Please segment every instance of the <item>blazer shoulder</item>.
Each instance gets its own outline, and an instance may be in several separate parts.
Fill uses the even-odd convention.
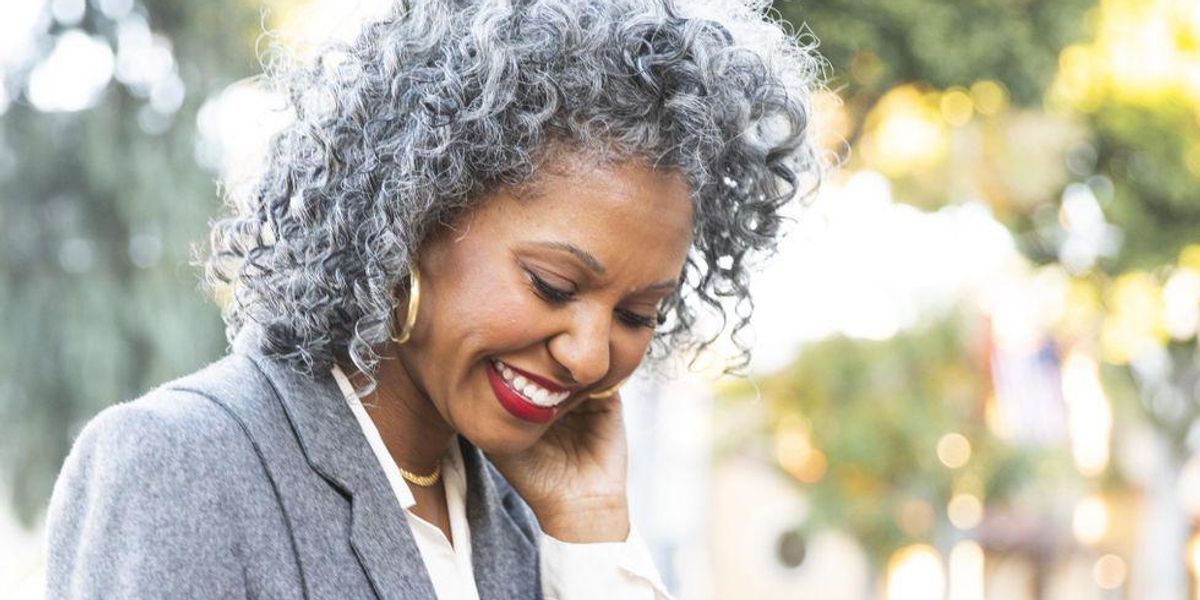
[[[69,595],[71,589],[98,590],[96,597],[147,594],[178,578],[180,587],[198,583],[200,578],[211,581],[215,595],[242,595],[243,575],[236,552],[246,526],[252,519],[267,507],[248,506],[246,499],[270,497],[270,484],[247,433],[230,412],[204,394],[171,388],[168,383],[136,399],[108,407],[91,419],[79,433],[56,481],[46,516],[47,575],[52,595]],[[196,578],[176,577],[180,573],[194,574]]]
[[[89,471],[88,480],[99,482],[141,476],[152,476],[167,469],[197,473],[206,464],[216,471],[242,462],[254,456],[247,435],[234,416],[211,398],[197,391],[161,386],[139,398],[107,407],[88,421],[75,440],[59,477],[81,470]]]
[[[48,526],[52,528],[60,521],[72,521],[89,511],[112,504],[134,506],[138,512],[166,514],[202,513],[202,505],[224,504],[239,493],[266,482],[267,474],[248,430],[211,385],[201,385],[210,379],[216,381],[214,368],[229,368],[224,358],[195,373],[163,384],[135,399],[107,407],[90,419],[76,436],[56,480],[48,508]],[[229,512],[209,513],[205,519],[232,517]]]
[[[228,408],[276,396],[273,385],[254,360],[242,354],[231,353],[199,370],[161,385],[156,391],[189,393],[207,398],[216,405]]]
[[[138,398],[108,407],[91,419],[80,432],[76,444],[93,440],[100,442],[111,440],[122,441],[137,439],[139,443],[128,449],[153,447],[156,452],[170,453],[174,450],[199,450],[219,441],[228,442],[245,435],[238,425],[238,418],[230,407],[242,404],[246,399],[271,394],[271,388],[250,360],[240,356],[229,355],[197,371],[162,384]]]
[[[225,488],[232,474],[244,477],[264,472],[253,441],[242,419],[229,407],[238,405],[240,398],[260,395],[270,386],[255,381],[256,374],[247,359],[227,356],[194,373],[165,383],[135,399],[107,407],[90,419],[76,437],[60,471],[51,500],[51,513],[56,499],[96,497],[85,492],[141,481],[156,481],[162,485],[177,484],[183,489]]]

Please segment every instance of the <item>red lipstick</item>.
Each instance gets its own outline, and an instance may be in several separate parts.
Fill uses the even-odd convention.
[[[570,392],[574,392],[576,388],[567,388],[553,381],[538,375],[524,371],[507,363],[504,363],[507,367],[551,393],[557,393],[565,391]]]
[[[538,406],[527,401],[519,394],[508,386],[496,370],[492,360],[486,362],[486,372],[489,383],[499,403],[511,414],[517,418],[528,422],[540,424],[548,422],[553,419],[557,411],[557,407],[546,407]],[[544,379],[536,378],[533,380],[539,385],[543,385],[549,390],[563,390],[560,386],[547,385],[543,383]],[[532,378],[522,371],[522,375]]]

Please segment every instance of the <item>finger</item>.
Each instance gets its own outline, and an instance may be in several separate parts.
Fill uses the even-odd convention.
[[[585,398],[576,408],[573,412],[580,413],[593,413],[610,412],[621,405],[621,397],[620,392],[616,392],[611,396],[603,398]]]

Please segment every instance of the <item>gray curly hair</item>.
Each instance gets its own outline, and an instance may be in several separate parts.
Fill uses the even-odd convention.
[[[811,97],[825,72],[813,40],[794,35],[765,13],[764,3],[643,0],[418,0],[397,4],[385,18],[366,24],[353,42],[327,46],[316,59],[271,75],[286,92],[296,118],[271,140],[265,165],[244,197],[228,199],[233,213],[212,223],[209,255],[200,257],[206,283],[228,298],[222,310],[230,341],[248,321],[262,325],[261,349],[304,373],[348,363],[372,377],[412,261],[427,232],[472,206],[493,186],[525,184],[558,151],[576,149],[680,170],[690,183],[695,209],[693,240],[679,288],[664,301],[648,358],[661,358],[676,350],[702,351],[728,330],[740,353],[730,372],[748,364],[750,347],[739,336],[754,310],[747,279],[755,258],[771,254],[779,241],[783,205],[815,193],[823,165],[811,142]],[[699,318],[705,310],[719,317],[711,321]]]

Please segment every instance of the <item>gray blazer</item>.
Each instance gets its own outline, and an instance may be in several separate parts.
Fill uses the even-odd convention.
[[[88,423],[77,438],[54,487],[47,518],[47,589],[51,598],[201,597],[324,598],[435,598],[434,591],[400,505],[332,376],[303,377],[257,351],[258,328],[247,326],[238,336],[229,355],[197,372],[165,384],[137,400],[107,408]],[[470,525],[475,579],[482,600],[541,597],[537,537],[541,532],[530,509],[477,448],[463,440],[461,447],[467,474],[467,517]]]

